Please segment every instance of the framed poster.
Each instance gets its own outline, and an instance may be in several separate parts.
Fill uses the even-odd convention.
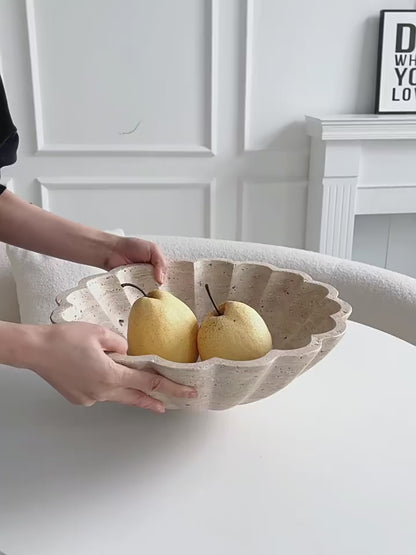
[[[379,45],[376,99],[375,113],[380,114],[416,114],[416,10],[381,10],[380,15]]]

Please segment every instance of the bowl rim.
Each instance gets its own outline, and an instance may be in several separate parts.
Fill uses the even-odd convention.
[[[294,349],[273,349],[261,358],[245,361],[237,361],[215,357],[202,361],[191,363],[179,363],[167,360],[157,355],[147,355],[135,356],[113,353],[109,354],[114,361],[129,366],[138,361],[156,364],[161,368],[172,369],[178,368],[191,371],[198,369],[203,370],[218,363],[224,366],[247,368],[254,366],[271,364],[276,358],[291,357],[301,358],[316,354],[321,350],[324,339],[336,340],[344,335],[347,325],[347,321],[352,311],[351,305],[340,298],[338,290],[332,285],[312,279],[310,275],[302,271],[278,267],[270,263],[250,261],[234,261],[229,259],[219,258],[212,259],[202,258],[195,261],[183,259],[170,261],[174,263],[225,262],[237,265],[255,265],[268,268],[272,271],[278,271],[301,276],[305,282],[325,288],[327,292],[325,298],[332,300],[339,305],[339,311],[328,316],[334,321],[334,327],[330,330],[316,334],[311,334],[311,339],[307,345]],[[117,267],[109,271],[96,274],[82,278],[76,287],[71,288],[57,295],[55,299],[57,304],[50,316],[51,324],[69,323],[63,317],[63,313],[69,308],[75,306],[66,299],[73,293],[86,288],[89,282],[119,273],[121,269],[140,266],[152,266],[147,263],[134,263]]]

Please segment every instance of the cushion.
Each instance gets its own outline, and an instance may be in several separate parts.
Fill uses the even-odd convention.
[[[56,305],[55,300],[58,294],[77,286],[79,281],[83,278],[92,275],[103,273],[103,269],[71,262],[40,254],[24,249],[7,245],[7,254],[10,261],[15,282],[21,323],[28,324],[50,324],[50,315]],[[122,229],[109,232],[118,235],[125,235]]]
[[[6,253],[6,245],[0,242],[0,321],[5,321],[18,323],[20,319],[18,302],[15,282],[9,260]]]

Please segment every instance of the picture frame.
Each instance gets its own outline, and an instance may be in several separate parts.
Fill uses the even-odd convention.
[[[381,10],[380,15],[377,74],[375,110],[375,114],[416,114],[416,10]]]

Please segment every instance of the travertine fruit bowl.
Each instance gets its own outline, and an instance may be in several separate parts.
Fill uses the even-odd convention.
[[[186,303],[195,313],[199,322],[213,309],[204,287],[207,282],[218,305],[228,300],[237,300],[248,304],[260,313],[268,326],[273,338],[273,349],[262,358],[250,361],[233,361],[217,358],[185,364],[171,362],[154,355],[135,357],[131,356],[111,355],[116,361],[132,368],[157,372],[177,382],[197,387],[199,394],[198,400],[168,398],[158,394],[153,395],[164,402],[167,408],[195,410],[210,409],[219,410],[256,401],[274,394],[324,357],[337,343],[346,331],[346,323],[352,308],[339,298],[336,290],[329,285],[315,282],[304,273],[279,269],[270,265],[253,263],[235,263],[223,260],[202,260],[197,262],[179,261],[170,263],[166,282],[162,287]],[[126,337],[130,307],[140,294],[135,288],[122,288],[121,283],[133,283],[148,291],[158,287],[153,278],[151,265],[133,264],[116,269],[104,274],[83,279],[77,287],[58,296],[57,301],[58,306],[50,316],[53,323],[80,321],[103,325]]]

